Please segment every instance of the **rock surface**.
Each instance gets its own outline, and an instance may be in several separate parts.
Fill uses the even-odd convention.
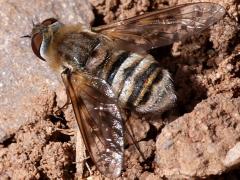
[[[239,143],[238,143],[240,136],[240,98],[232,98],[232,94],[223,93],[208,98],[197,105],[192,112],[181,117],[164,127],[161,134],[158,137],[156,143],[156,162],[158,166],[155,173],[168,178],[183,178],[198,177],[203,178],[212,175],[220,174],[225,171],[239,164]]]

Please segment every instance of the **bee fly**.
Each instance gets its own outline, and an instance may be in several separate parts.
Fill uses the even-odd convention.
[[[86,147],[91,157],[99,171],[105,176],[113,178],[118,177],[121,173],[123,162],[124,143],[123,136],[123,117],[121,113],[122,109],[130,109],[143,114],[159,114],[173,105],[176,100],[172,81],[169,72],[161,67],[157,61],[150,55],[144,52],[150,49],[171,44],[177,41],[183,40],[187,37],[200,32],[212,25],[224,16],[225,10],[222,6],[212,3],[193,3],[180,5],[142,15],[90,29],[81,24],[73,25],[65,25],[53,18],[48,19],[39,24],[33,26],[31,35],[25,36],[31,38],[32,49],[36,56],[45,61],[61,76],[72,104],[77,121],[79,127]]]

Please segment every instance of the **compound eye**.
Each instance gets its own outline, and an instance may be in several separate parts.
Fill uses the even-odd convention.
[[[40,50],[43,39],[42,35],[41,33],[37,33],[33,35],[31,42],[32,49],[35,55],[41,59],[41,60],[46,61],[40,54]]]
[[[51,18],[44,20],[41,24],[45,26],[48,26],[58,21],[58,20],[54,18]]]
[[[43,35],[41,31],[41,29],[46,29],[46,27],[47,27],[58,21],[58,20],[54,18],[50,18],[45,20],[40,24],[34,26],[34,28],[35,30],[32,31],[36,33],[33,33],[32,37],[31,42],[32,49],[35,55],[41,59],[41,60],[46,61],[41,55],[40,51],[41,49],[41,45],[43,41]]]

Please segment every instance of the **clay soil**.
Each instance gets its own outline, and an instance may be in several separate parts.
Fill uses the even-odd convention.
[[[157,59],[164,68],[169,70],[172,75],[178,100],[173,108],[154,120],[133,113],[129,121],[136,139],[139,143],[140,148],[147,160],[143,160],[126,134],[125,161],[122,179],[147,179],[174,178],[178,179],[183,178],[233,179],[238,177],[239,162],[233,166],[217,168],[217,163],[214,167],[215,171],[210,171],[209,167],[193,174],[186,176],[168,173],[170,168],[166,170],[162,161],[156,159],[165,154],[156,151],[157,143],[161,143],[163,128],[168,129],[172,123],[182,120],[189,124],[200,117],[206,117],[208,124],[213,119],[214,128],[209,130],[211,138],[218,137],[216,127],[222,127],[221,132],[225,130],[225,120],[227,115],[232,119],[236,115],[235,125],[228,124],[226,127],[232,126],[232,135],[227,140],[231,141],[221,145],[227,149],[227,145],[232,146],[239,141],[239,129],[235,129],[239,122],[240,99],[240,71],[239,50],[238,9],[239,5],[237,1],[221,1],[219,3],[227,8],[228,14],[219,22],[204,32],[188,39],[184,42],[178,42],[166,47],[154,49],[149,52]],[[98,179],[102,178],[92,162],[84,152],[83,148],[76,147],[76,134],[77,129],[71,106],[56,114],[56,110],[67,100],[53,90],[44,89],[38,96],[38,105],[34,104],[34,119],[25,124],[5,138],[0,145],[0,179],[74,179],[80,177]],[[109,23],[115,20],[123,19],[147,12],[166,7],[186,3],[191,1],[170,0],[162,1],[132,0],[90,0],[95,17],[92,25],[96,26]],[[182,132],[187,132],[188,128],[183,128]],[[206,133],[198,135],[204,137]],[[212,111],[218,115],[213,116]],[[78,155],[76,163],[76,151]],[[174,162],[178,160],[170,159]]]

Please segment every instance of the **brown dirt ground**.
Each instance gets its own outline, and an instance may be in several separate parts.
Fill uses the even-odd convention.
[[[133,114],[130,120],[136,140],[148,161],[144,162],[134,147],[131,143],[127,143],[125,153],[125,163],[123,175],[123,179],[159,179],[160,177],[154,173],[156,165],[154,161],[155,155],[155,145],[157,136],[161,131],[165,124],[172,122],[188,113],[191,113],[198,104],[204,100],[209,99],[205,106],[211,105],[211,98],[219,94],[226,93],[230,94],[230,99],[237,99],[240,95],[240,65],[239,56],[237,52],[239,48],[239,31],[234,18],[238,18],[238,6],[237,1],[231,1],[221,1],[220,3],[227,8],[231,18],[227,16],[217,24],[210,28],[205,32],[182,43],[176,43],[172,46],[165,47],[153,50],[150,53],[167,69],[171,72],[173,78],[178,99],[175,108],[163,114],[159,121],[147,121],[143,118]],[[57,94],[49,90],[44,90],[40,96],[38,104],[35,109],[36,117],[35,121],[23,126],[0,144],[0,179],[72,179],[76,178],[76,168],[75,155],[76,151],[75,140],[73,136],[66,134],[63,130],[68,130],[75,127],[75,122],[71,107],[69,107],[57,116],[53,114],[59,107]],[[150,1],[144,0],[136,1],[124,0],[89,0],[92,4],[95,15],[95,20],[94,25],[99,25],[111,22],[116,19],[122,19],[157,9],[191,1],[165,0]],[[217,176],[209,176],[208,179],[234,179],[239,175],[238,171],[232,171],[229,173],[225,172],[221,175]],[[91,161],[86,159],[92,170],[92,178],[100,179],[100,175],[95,169]],[[89,170],[84,166],[83,173],[84,177],[89,177]],[[37,106],[43,106],[44,108],[40,113]],[[194,112],[191,118],[195,118],[196,114]]]

